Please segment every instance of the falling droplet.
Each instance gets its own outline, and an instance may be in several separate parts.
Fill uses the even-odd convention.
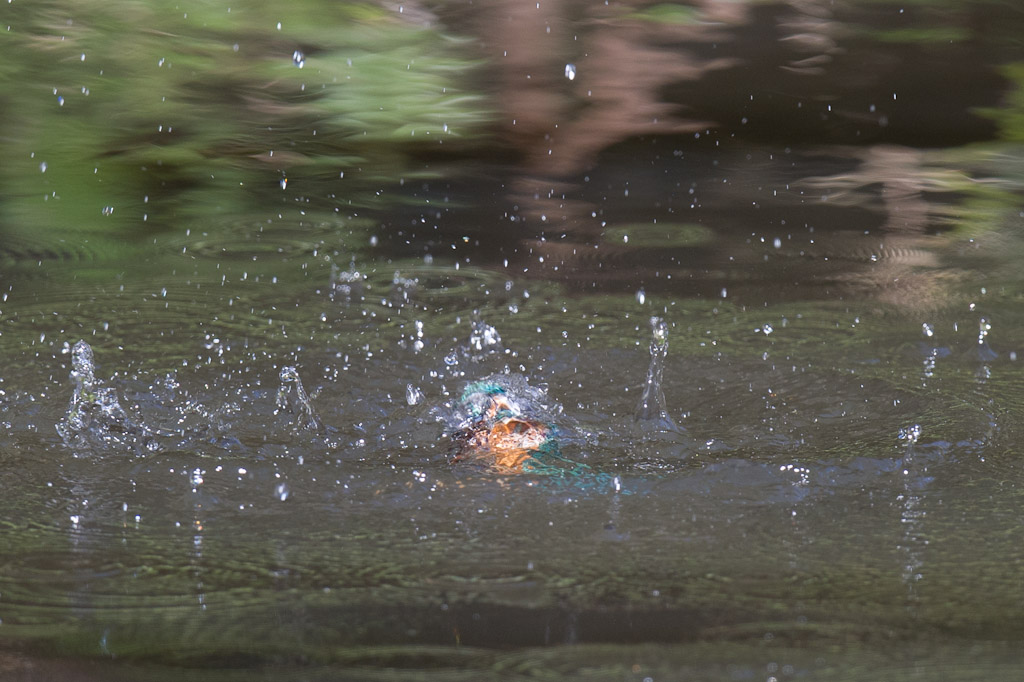
[[[290,489],[287,483],[282,481],[275,486],[274,491],[274,495],[278,500],[282,501],[286,501],[290,494]]]
[[[415,291],[418,285],[418,278],[414,278],[403,277],[399,271],[395,271],[392,282],[392,294],[399,304],[403,304],[409,301],[411,296]]]
[[[898,437],[901,441],[905,441],[908,445],[917,443],[921,435],[922,430],[920,425],[914,423],[914,425],[900,429],[898,433]]]
[[[641,288],[636,292],[635,297],[639,304],[643,305],[646,300],[646,294],[644,289]]]
[[[364,275],[357,270],[354,261],[350,265],[350,269],[342,272],[337,266],[333,264],[330,285],[330,298],[341,303],[350,303],[363,301],[363,287]]]
[[[501,336],[495,328],[477,317],[479,311],[474,311],[474,318],[472,322],[472,328],[469,340],[469,349],[473,359],[478,360],[488,355],[499,353],[503,350]]]
[[[987,318],[981,318],[979,322],[979,327],[978,344],[980,345],[985,343],[987,336],[991,329],[991,325]]]
[[[565,77],[571,81],[575,79],[576,75],[576,66],[570,62],[565,65]]]
[[[304,67],[304,54],[299,50],[295,50],[292,56],[292,60],[294,65],[301,69]]]

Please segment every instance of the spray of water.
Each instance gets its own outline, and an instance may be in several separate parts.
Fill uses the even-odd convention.
[[[682,431],[668,414],[666,401],[662,387],[664,366],[668,350],[668,325],[664,319],[655,316],[650,319],[652,330],[652,338],[650,346],[650,362],[641,397],[634,412],[634,421],[652,423],[662,430]]]
[[[157,445],[153,438],[154,432],[139,420],[133,419],[121,404],[116,389],[106,386],[96,377],[93,349],[83,340],[79,340],[71,349],[72,365],[70,376],[75,385],[66,414],[56,426],[56,430],[66,445],[77,451],[96,450],[126,447],[137,452],[156,449]]]
[[[343,304],[352,304],[361,303],[364,298],[364,275],[356,269],[354,259],[348,270],[341,271],[336,265],[332,265],[332,270],[330,282],[330,299]]]
[[[285,412],[296,415],[296,423],[300,428],[318,432],[324,431],[324,426],[312,403],[313,397],[307,393],[300,378],[296,366],[285,366],[280,373],[281,386],[279,388],[276,400],[277,409],[278,413]]]
[[[479,317],[479,311],[474,311],[471,331],[468,344],[470,357],[474,361],[480,361],[489,356],[503,353],[502,339],[497,330]]]

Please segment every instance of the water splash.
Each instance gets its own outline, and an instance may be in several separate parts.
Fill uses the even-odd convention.
[[[105,386],[96,376],[93,350],[84,340],[80,340],[71,348],[72,366],[70,376],[75,385],[66,414],[56,426],[56,430],[66,445],[77,451],[93,449],[128,448],[137,452],[158,449],[151,430],[139,421],[131,417],[121,404],[116,389]]]
[[[488,324],[478,317],[478,312],[474,310],[474,316],[469,341],[469,351],[471,358],[475,361],[481,360],[488,356],[501,353],[504,349],[500,335],[494,327]]]
[[[609,474],[594,471],[589,465],[569,459],[562,454],[559,441],[563,435],[554,423],[562,412],[561,405],[549,403],[546,388],[530,385],[523,376],[511,374],[494,374],[467,385],[457,403],[450,461],[482,464],[499,473],[516,473],[540,475],[551,485],[590,490],[606,490],[625,494],[621,481]]]
[[[898,437],[903,448],[902,467],[902,490],[896,499],[899,506],[902,535],[897,546],[901,556],[902,565],[901,576],[907,590],[907,603],[915,603],[920,598],[915,584],[923,578],[925,563],[925,551],[928,544],[926,528],[927,514],[924,507],[924,501],[930,479],[927,475],[927,464],[923,462],[916,462],[917,446],[922,434],[922,428],[918,423],[898,429]]]
[[[274,497],[283,502],[287,500],[291,493],[288,483],[282,481],[275,486],[274,491]]]
[[[988,336],[992,328],[991,321],[987,318],[983,317],[979,319],[979,328],[976,351],[978,359],[982,362],[990,362],[996,359],[1000,355],[989,345]]]
[[[420,352],[425,348],[424,333],[424,323],[420,320],[415,320],[413,325],[414,330],[405,335],[398,341],[398,345],[402,348],[411,349],[415,354]]]
[[[487,463],[501,470],[523,471],[528,460],[544,455],[558,456],[555,426],[551,423],[557,411],[548,406],[547,393],[543,387],[531,386],[523,376],[508,374],[494,374],[466,385],[451,417],[453,448],[450,461],[470,460]]]
[[[393,276],[391,293],[393,298],[401,305],[409,302],[411,297],[415,292],[419,284],[418,278],[412,277],[411,278],[402,276],[400,271],[396,271]]]
[[[450,424],[457,427],[463,427],[483,416],[493,404],[496,396],[500,396],[506,410],[518,417],[550,421],[562,414],[562,407],[549,399],[546,385],[531,385],[526,378],[520,375],[499,373],[487,376],[467,384],[460,396]]]
[[[275,414],[286,412],[296,415],[296,424],[298,428],[320,432],[324,431],[324,426],[312,403],[314,396],[307,394],[295,366],[284,366],[280,372],[281,385],[277,393]]]
[[[406,388],[406,401],[409,406],[414,406],[423,402],[424,396],[423,391],[419,388],[410,383]]]
[[[920,438],[921,434],[921,426],[917,424],[910,425],[912,426],[900,428],[898,432],[898,439],[908,444],[908,446],[916,444]]]
[[[350,269],[342,272],[336,265],[332,265],[330,285],[330,300],[348,304],[362,302],[365,276],[356,269],[354,261],[350,265]]]
[[[927,380],[933,378],[938,358],[939,348],[935,346],[927,348],[926,356],[923,362],[923,374],[924,380],[921,385],[926,385]],[[922,333],[926,338],[931,339],[934,335],[934,326],[926,322],[922,324]]]
[[[659,430],[676,431],[683,431],[668,414],[666,401],[662,387],[664,364],[668,349],[668,325],[661,317],[650,317],[652,332],[652,338],[650,346],[650,362],[642,394],[634,413],[634,420],[638,422],[649,422],[655,424]]]

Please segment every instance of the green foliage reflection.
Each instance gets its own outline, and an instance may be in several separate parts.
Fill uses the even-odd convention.
[[[443,35],[426,15],[412,17],[370,3],[299,3],[229,7],[230,3],[206,2],[186,7],[139,2],[57,2],[45,4],[16,3],[8,6],[0,91],[0,103],[7,114],[4,129],[8,160],[3,169],[5,230],[70,230],[74,232],[136,232],[143,227],[164,227],[189,215],[232,213],[257,204],[294,169],[341,179],[340,192],[362,183],[393,181],[408,169],[410,156],[457,152],[481,133],[489,119],[484,98],[466,85],[476,66],[462,42]]]

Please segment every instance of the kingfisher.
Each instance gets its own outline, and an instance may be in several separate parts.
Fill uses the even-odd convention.
[[[458,402],[468,415],[463,424],[453,435],[452,462],[469,461],[485,464],[500,472],[509,473],[538,472],[563,458],[559,451],[555,427],[529,415],[517,396],[510,392],[509,380],[499,376],[468,384]],[[538,389],[531,389],[541,395]]]

